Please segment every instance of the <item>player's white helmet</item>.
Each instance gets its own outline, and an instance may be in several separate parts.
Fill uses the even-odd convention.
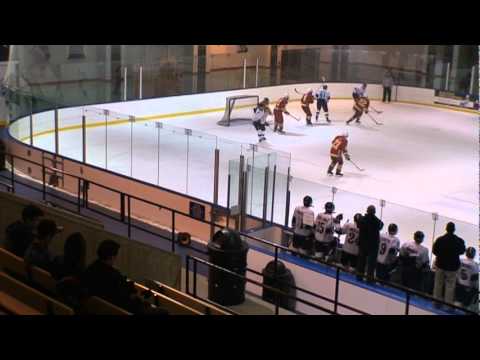
[[[287,93],[288,94],[284,94],[283,98],[288,99],[289,99],[289,94]]]
[[[313,89],[309,88],[307,91],[307,95],[309,93],[313,93]]]

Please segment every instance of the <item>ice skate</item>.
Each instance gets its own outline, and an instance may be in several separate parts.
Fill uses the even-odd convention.
[[[336,172],[335,175],[336,176],[342,177],[343,175],[344,174],[340,172]]]

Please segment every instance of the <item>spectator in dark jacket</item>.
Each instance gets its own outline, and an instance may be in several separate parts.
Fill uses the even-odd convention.
[[[367,282],[373,282],[374,274],[380,239],[380,231],[383,227],[383,222],[375,215],[376,211],[375,206],[371,205],[367,208],[367,213],[362,217],[358,224],[359,230],[359,253],[357,263],[357,280],[362,280],[365,270],[365,265],[367,265]]]
[[[454,299],[456,280],[456,276],[461,264],[460,259],[460,255],[464,254],[466,249],[464,240],[455,235],[455,225],[453,222],[449,222],[446,226],[446,234],[436,239],[433,245],[432,252],[436,256],[435,265],[436,265],[434,291],[434,297],[449,303],[454,303]]]
[[[86,267],[85,261],[86,253],[86,242],[81,233],[72,233],[66,240],[64,246],[64,254],[61,256],[57,256],[53,261],[53,265],[52,274],[56,279],[60,280],[67,277],[71,277],[80,278]]]
[[[34,205],[27,205],[22,212],[22,220],[19,220],[9,225],[6,230],[6,234],[5,249],[11,252],[17,256],[23,258],[27,249],[36,237],[34,235],[40,218],[44,215],[41,209]]]
[[[85,262],[86,254],[86,242],[83,236],[79,233],[72,233],[66,240],[64,246],[64,254],[61,256],[57,256],[53,261],[52,272],[52,276],[58,280],[57,285],[57,294],[61,297],[62,301],[76,309],[79,309],[86,293],[83,288],[81,282],[81,278],[86,266]]]
[[[25,253],[24,259],[26,263],[37,266],[49,272],[52,272],[53,257],[49,249],[50,244],[54,237],[60,230],[53,220],[45,219],[41,221],[37,227],[37,235],[35,240],[29,246]]]
[[[133,284],[113,266],[116,260],[120,247],[118,243],[112,240],[105,240],[99,246],[97,250],[98,259],[88,267],[82,277],[82,284],[87,289],[89,296],[97,296],[130,312],[137,314],[144,314],[148,312],[148,305],[137,295]],[[156,314],[164,314],[164,311],[158,310]]]

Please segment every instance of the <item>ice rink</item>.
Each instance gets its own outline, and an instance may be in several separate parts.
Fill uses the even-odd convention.
[[[325,202],[331,200],[331,188],[336,186],[335,202],[337,213],[345,213],[345,219],[352,219],[354,212],[364,212],[369,203],[376,205],[385,223],[395,222],[399,225],[401,241],[410,240],[414,230],[423,230],[426,234],[426,245],[431,244],[433,233],[432,212],[438,213],[440,218],[436,225],[435,236],[443,232],[445,224],[451,218],[457,223],[458,233],[470,245],[478,247],[478,224],[479,144],[478,115],[428,106],[398,103],[385,104],[372,100],[372,105],[383,114],[370,113],[384,125],[376,125],[366,114],[362,118],[362,124],[346,126],[345,122],[352,114],[352,100],[331,100],[330,105],[331,125],[326,124],[323,113],[313,127],[307,127],[298,101],[290,103],[287,108],[293,115],[303,120],[299,122],[285,115],[285,136],[266,130],[267,142],[262,144],[262,148],[291,154],[292,195],[291,210],[300,203],[304,195],[312,195],[316,211],[322,210]],[[165,124],[194,130],[188,142],[183,132],[160,129],[155,125],[155,120],[87,129],[87,162],[131,176],[203,199],[212,201],[214,149],[221,140],[220,183],[219,203],[225,206],[227,190],[226,178],[229,172],[229,160],[238,159],[240,144],[257,144],[257,133],[249,121],[238,122],[227,128],[217,125],[224,112],[206,113],[158,120]],[[350,132],[348,149],[353,161],[366,170],[360,172],[349,162],[344,163],[343,178],[327,176],[326,170],[330,160],[329,151],[332,138],[345,131]],[[60,153],[80,160],[81,142],[81,129],[60,132]],[[53,133],[34,138],[34,146],[52,150]],[[276,199],[274,221],[284,223],[284,199]],[[380,210],[379,199],[386,200],[385,209]],[[115,112],[115,104],[101,106]],[[133,108],[130,115],[136,115]],[[252,203],[257,196],[252,195]]]

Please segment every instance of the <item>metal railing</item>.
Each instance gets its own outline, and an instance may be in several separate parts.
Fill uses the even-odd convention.
[[[10,190],[15,194],[17,183],[42,193],[42,197],[44,201],[48,195],[59,199],[75,206],[78,213],[84,208],[120,222],[127,225],[128,238],[131,237],[132,229],[135,228],[166,240],[170,241],[172,253],[176,251],[175,226],[176,215],[187,217],[195,221],[210,225],[213,228],[224,229],[228,227],[214,222],[194,217],[189,214],[149,200],[125,193],[117,189],[89,180],[77,175],[19,156],[6,152],[4,153],[10,164],[10,178],[0,173],[0,177],[10,181]],[[274,280],[277,280],[277,267],[280,251],[286,252],[325,266],[335,269],[335,300],[330,299],[301,288],[294,287],[298,290],[315,297],[333,303],[335,314],[340,306],[361,313],[365,313],[346,304],[338,303],[339,293],[340,275],[348,272],[343,266],[330,263],[312,256],[305,255],[293,249],[241,232],[240,235],[257,243],[273,248],[273,259],[275,263]],[[131,211],[131,199],[163,209],[171,212],[171,219],[170,236],[166,236],[157,232],[152,231],[135,223]],[[412,296],[436,303],[469,315],[478,315],[477,313],[433,297],[427,294],[391,282],[375,279],[376,283],[401,291],[405,293],[405,314],[409,315]],[[50,185],[47,184],[47,171],[76,179],[77,183],[77,190],[75,201],[51,192],[46,192]],[[89,201],[89,185],[95,185],[118,195],[120,200],[120,211],[117,217],[111,214],[117,212],[112,210],[108,213],[99,210],[102,206]],[[42,174],[41,189],[19,180],[15,173],[15,159],[41,167]],[[208,255],[208,252],[190,245],[183,246],[204,255]],[[247,269],[250,273],[261,274],[253,270]],[[357,275],[366,280],[367,275]],[[275,312],[278,314],[278,307]]]

